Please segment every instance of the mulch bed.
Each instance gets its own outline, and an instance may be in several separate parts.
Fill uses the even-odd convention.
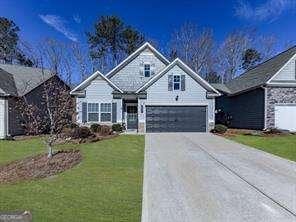
[[[6,165],[0,166],[0,183],[14,183],[20,181],[37,179],[49,177],[62,172],[69,169],[73,167],[82,161],[82,156],[79,150],[62,150],[57,152],[50,158],[47,157],[47,154],[40,154],[35,156],[31,156],[20,160],[14,161]]]
[[[91,143],[108,139],[111,139],[118,136],[119,134],[120,133],[116,133],[109,135],[105,135],[95,134],[92,136],[88,138],[72,139],[74,138],[68,137],[69,138],[65,137],[59,138],[55,141],[56,146],[57,145],[69,143],[76,144],[88,143]]]
[[[217,135],[221,135],[225,137],[234,137],[238,135],[249,135],[254,136],[267,137],[271,137],[287,135],[294,134],[292,133],[283,131],[273,132],[264,131],[256,130],[240,129],[236,129],[230,128],[223,134],[219,134]]]

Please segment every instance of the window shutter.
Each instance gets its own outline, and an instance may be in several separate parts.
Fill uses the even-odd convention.
[[[155,73],[155,63],[152,63],[151,66],[151,75],[154,75]]]
[[[87,104],[88,103],[84,102],[82,104],[82,122],[85,123],[87,122]]]
[[[112,103],[112,123],[116,123],[117,121],[117,103]]]
[[[144,64],[142,61],[140,64],[140,68],[139,72],[140,76],[144,76]]]
[[[173,75],[168,75],[168,91],[172,91],[173,89]]]
[[[185,91],[185,75],[181,75],[181,91]]]

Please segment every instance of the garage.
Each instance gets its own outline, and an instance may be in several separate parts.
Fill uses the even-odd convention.
[[[286,104],[288,105],[282,104],[284,105],[275,105],[275,126],[276,128],[289,130],[295,132],[296,130],[296,104]]]
[[[207,128],[207,106],[146,106],[146,132],[206,132]]]

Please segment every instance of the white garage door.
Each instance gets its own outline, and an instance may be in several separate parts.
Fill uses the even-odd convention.
[[[276,105],[275,108],[275,127],[280,129],[284,129],[292,131],[296,131],[296,104],[294,105]]]
[[[4,122],[5,114],[5,100],[1,98],[0,99],[0,139],[3,139],[5,136],[5,120]]]

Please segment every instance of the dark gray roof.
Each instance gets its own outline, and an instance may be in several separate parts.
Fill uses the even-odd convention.
[[[26,94],[47,80],[51,78],[54,74],[50,70],[31,67],[20,66],[18,65],[0,64],[0,89],[6,93],[11,95],[16,96],[16,95],[21,96]]]
[[[9,73],[1,69],[0,70],[0,95],[10,95],[15,96],[17,95],[17,91],[12,74]]]
[[[225,84],[219,83],[211,83],[212,86],[219,91],[227,94],[230,94],[231,92]]]
[[[229,90],[229,94],[235,94],[250,90],[251,89],[256,88],[263,85],[283,67],[296,53],[296,46],[293,46],[287,50],[262,63],[258,65],[252,69],[244,73],[236,78],[225,84],[224,89],[228,89]],[[219,85],[220,89],[216,88],[218,90],[223,91]]]

